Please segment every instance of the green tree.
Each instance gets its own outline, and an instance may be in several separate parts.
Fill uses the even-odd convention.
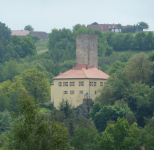
[[[125,63],[120,61],[116,61],[113,63],[112,64],[108,71],[109,75],[111,75],[118,71],[118,70],[122,70],[125,66]]]
[[[3,80],[12,80],[14,76],[15,76],[19,75],[22,71],[21,65],[19,65],[19,63],[15,60],[10,59],[9,62],[5,62],[4,65],[2,74],[3,76]]]
[[[27,36],[32,38],[35,42],[39,40],[41,40],[40,36],[36,35],[28,34]]]
[[[102,138],[100,142],[101,143],[99,143],[103,150],[108,150],[108,149],[112,150],[116,149],[121,150],[125,149],[127,150],[131,149],[133,150],[140,149],[140,143],[138,143],[138,139],[140,135],[140,131],[137,127],[137,124],[135,123],[130,127],[126,119],[123,118],[123,119],[118,118],[116,123],[115,125],[111,124],[110,124],[102,134]]]
[[[24,54],[20,57],[24,57],[28,55],[35,55],[37,53],[35,43],[30,37],[26,36],[22,38],[21,42],[20,42],[23,53],[21,54]]]
[[[69,118],[73,117],[73,110],[70,108],[72,107],[70,103],[69,104],[68,100],[64,100],[64,98],[59,104],[59,110],[63,112],[65,115],[67,120],[67,118]]]
[[[5,132],[3,131],[8,130],[8,128],[12,127],[11,126],[11,122],[12,120],[10,112],[8,110],[4,110],[6,111],[0,112],[0,132]]]
[[[141,81],[143,83],[147,83],[149,80],[150,76],[152,72],[150,68],[151,64],[151,63],[148,59],[148,57],[143,53],[139,53],[141,54],[138,54],[134,56],[130,59],[129,60],[126,65],[124,69],[127,71],[127,74],[132,83],[139,82]]]
[[[147,30],[149,27],[150,26],[146,23],[142,21],[137,23],[138,30],[144,31],[142,30],[145,29]]]
[[[47,120],[46,121],[44,117],[40,112],[39,114],[39,109],[38,104],[35,103],[33,98],[26,93],[24,94],[20,94],[20,96],[18,100],[19,102],[18,108],[19,114],[14,121],[13,126],[11,133],[12,142],[9,144],[15,149],[19,149],[31,150],[38,149],[42,150],[47,149],[71,149],[69,142],[68,135],[69,137],[67,130],[63,125],[56,122],[51,122]]]
[[[102,104],[107,105],[105,104],[110,104],[112,105],[117,100],[123,99],[126,95],[129,88],[131,84],[130,80],[129,79],[126,71],[122,70],[118,70],[116,73],[112,74],[113,75],[109,78],[108,79],[105,84],[103,88],[101,89],[100,90],[100,94],[96,99],[96,101],[100,101]]]
[[[95,108],[94,110],[92,109],[90,113],[91,116],[93,121],[94,121],[95,124],[97,129],[98,129],[99,132],[101,132],[105,130],[107,123],[108,120],[116,121],[118,117],[124,117],[126,113],[127,114],[132,114],[132,112],[131,112],[129,107],[126,105],[125,105],[122,107],[117,105],[109,106],[105,105],[103,106],[102,106],[100,110],[94,114]]]
[[[35,100],[39,100],[41,102],[39,103],[49,100],[50,92],[50,85],[48,79],[47,79],[45,74],[44,73],[39,71],[35,68],[31,69],[29,69],[25,70],[22,74],[23,82],[23,84],[28,92],[33,96],[34,96]]]
[[[30,25],[26,25],[24,28],[24,30],[33,31],[34,31],[33,27]]]
[[[98,137],[97,130],[94,128],[90,127],[89,130],[85,128],[82,126],[78,128],[75,131],[74,136],[71,140],[71,145],[77,149],[78,150],[99,150],[99,146],[96,143]]]

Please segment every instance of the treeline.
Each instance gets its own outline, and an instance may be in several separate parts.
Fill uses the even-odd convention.
[[[118,33],[109,32],[105,33],[106,35],[107,41],[110,46],[116,51],[129,50],[139,50],[137,51],[144,50],[153,50],[154,48],[154,34],[151,32],[146,33],[144,32],[139,32],[135,34],[129,33]]]
[[[18,60],[21,58],[23,58],[28,55],[35,55],[36,53],[36,47],[34,42],[31,37],[26,36],[22,38],[20,38],[16,36],[11,36],[11,30],[4,24],[0,22],[0,63],[11,60],[10,59],[10,58]]]

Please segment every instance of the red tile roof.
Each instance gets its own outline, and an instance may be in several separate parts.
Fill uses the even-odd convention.
[[[28,35],[29,33],[29,31],[27,30],[12,30],[12,34],[11,35],[24,36]]]
[[[80,64],[67,71],[58,75],[59,76],[57,76],[52,79],[71,79],[76,78],[80,78],[84,79],[82,78],[97,79],[108,79],[109,75],[108,75],[102,71],[97,68],[93,66],[89,66],[86,64]],[[87,69],[86,70],[86,65],[89,68]]]
[[[106,31],[111,31],[109,30],[113,28],[114,27],[115,27],[115,29],[117,24],[104,24],[94,25],[90,24],[92,25],[87,25],[88,28],[91,28],[95,30]]]

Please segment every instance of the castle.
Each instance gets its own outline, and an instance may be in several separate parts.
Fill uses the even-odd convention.
[[[64,99],[69,101],[73,107],[76,107],[83,103],[83,98],[88,95],[93,101],[98,94],[98,89],[102,88],[109,76],[105,73],[98,69],[98,49],[97,42],[98,38],[97,35],[89,34],[81,34],[76,36],[76,63],[73,68],[65,72],[60,74],[57,76],[53,78],[53,82],[51,84],[51,102],[53,102],[55,107],[57,108],[60,102]]]

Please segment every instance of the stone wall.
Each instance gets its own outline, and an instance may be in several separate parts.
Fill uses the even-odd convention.
[[[76,63],[81,64],[86,64],[94,66],[98,68],[98,43],[97,45],[98,36],[93,34],[80,34],[76,36]]]

